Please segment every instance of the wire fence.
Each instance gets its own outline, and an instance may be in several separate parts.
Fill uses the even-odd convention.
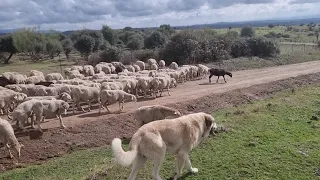
[[[280,48],[281,54],[285,54],[302,53],[309,53],[313,52],[320,51],[320,47],[319,49],[318,44],[313,43],[309,43],[287,42],[279,42],[280,46]]]

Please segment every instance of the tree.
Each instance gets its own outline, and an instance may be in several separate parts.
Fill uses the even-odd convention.
[[[166,42],[166,38],[161,32],[157,31],[156,31],[151,34],[151,35],[146,38],[144,44],[145,42],[145,48],[151,49],[155,49],[154,48],[163,46]]]
[[[63,50],[62,45],[60,41],[55,39],[49,39],[46,45],[46,49],[48,54],[49,54],[50,58],[52,59],[57,55],[59,55],[62,50]]]
[[[276,27],[272,24],[270,24],[267,26],[271,29],[274,27]]]
[[[0,38],[0,53],[9,53],[9,56],[5,58],[4,63],[7,64],[8,64],[11,58],[17,51],[16,47],[14,46],[14,42],[12,37],[11,35],[7,35]]]
[[[95,43],[94,44],[94,39],[91,37],[87,35],[85,35],[81,36],[75,43],[74,46],[78,52],[79,51],[84,57],[85,55],[85,59],[88,60],[88,57],[92,51],[94,47]]]
[[[109,27],[110,26],[104,25],[101,30],[102,33],[105,40],[109,42],[109,44],[114,45],[115,41],[115,34],[114,30]]]
[[[90,30],[86,29],[84,30],[74,31],[71,36],[71,39],[75,42],[80,38],[83,36],[89,36],[93,39],[93,43],[92,52],[98,51],[100,47],[103,43],[103,39],[104,41],[103,35],[101,31],[94,30]]]
[[[319,39],[319,31],[316,32],[316,38],[318,42]]]
[[[253,27],[247,26],[245,28],[244,26],[241,30],[241,36],[244,37],[253,37],[255,35],[255,31],[254,31]]]
[[[62,43],[62,47],[67,59],[69,59],[69,55],[72,51],[73,50],[72,41],[68,38],[64,39],[61,43]]]
[[[142,48],[144,44],[144,40],[142,36],[140,34],[136,34],[134,35],[129,37],[129,40],[126,46],[131,50],[131,60],[132,58],[133,51],[138,50]]]
[[[175,32],[175,30],[171,28],[172,27],[168,24],[162,24],[158,30],[168,37]]]

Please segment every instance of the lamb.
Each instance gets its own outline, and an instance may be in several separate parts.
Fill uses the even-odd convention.
[[[0,118],[0,142],[4,144],[8,150],[9,152],[10,158],[11,158],[15,157],[11,153],[9,144],[14,146],[14,149],[18,155],[19,158],[20,156],[20,151],[23,146],[23,145],[19,143],[14,134],[14,131],[12,127],[8,121]]]
[[[172,62],[169,66],[170,70],[171,69],[177,70],[179,68],[177,63],[176,62]]]
[[[82,86],[78,86],[80,87],[76,87],[71,90],[71,95],[73,102],[73,114],[75,114],[75,105],[84,112],[86,111],[80,106],[80,102],[87,102],[88,104],[88,110],[91,111],[91,101],[95,101],[100,102],[100,91],[98,88],[92,87]]]
[[[165,61],[164,60],[160,60],[159,63],[159,68],[161,69],[165,68]]]
[[[157,64],[153,64],[150,66],[150,70],[158,70],[158,68]]]
[[[49,73],[51,74],[47,74],[45,77],[46,82],[47,81],[51,81],[56,80],[56,81],[60,80],[64,80],[63,76],[59,73]]]
[[[218,83],[219,77],[222,76],[223,76],[225,83],[227,83],[225,79],[225,75],[227,75],[231,77],[232,77],[232,73],[224,70],[225,69],[218,69],[213,68],[209,69],[210,76],[209,77],[209,83],[211,83],[211,78],[214,74],[214,76],[218,76],[218,78],[216,82],[217,83]]]
[[[182,115],[178,110],[168,107],[160,105],[154,105],[150,106],[143,106],[137,109],[134,113],[134,118],[138,123],[139,127],[143,125],[153,121],[165,119],[169,117],[173,117],[173,118],[182,116]]]
[[[141,71],[145,70],[145,63],[142,61],[137,61],[136,60],[135,65],[139,66]]]
[[[135,68],[135,72],[137,72],[141,71],[140,67],[136,64],[134,64],[133,67]]]
[[[100,92],[100,99],[99,114],[101,113],[101,109],[103,105],[107,109],[109,113],[110,111],[107,106],[107,102],[109,104],[113,104],[117,102],[119,103],[119,112],[122,112],[123,110],[124,102],[130,100],[128,101],[132,101],[137,102],[137,100],[135,96],[131,94],[127,93],[122,90],[104,90]]]
[[[46,117],[55,116],[60,120],[60,126],[65,129],[65,125],[63,124],[62,117],[61,118],[62,113],[66,114],[68,109],[69,109],[69,104],[66,102],[62,100],[41,100],[36,102],[35,103],[32,107],[32,111],[34,115],[35,113],[37,128],[38,130],[42,131],[42,129],[40,125],[40,120],[46,118]]]
[[[30,77],[35,76],[37,76],[44,80],[45,79],[44,75],[41,71],[35,70],[31,70],[30,73]]]

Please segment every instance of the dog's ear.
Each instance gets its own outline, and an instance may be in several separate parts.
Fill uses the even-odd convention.
[[[211,119],[207,118],[205,120],[206,127],[209,128],[211,127],[212,123],[213,123]]]

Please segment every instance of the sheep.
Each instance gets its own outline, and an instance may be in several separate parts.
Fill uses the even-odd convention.
[[[162,95],[162,93],[165,88],[166,88],[169,96],[171,96],[170,91],[170,83],[171,79],[167,77],[156,77],[152,79],[151,84],[152,87],[154,91],[153,90],[153,95],[154,93],[157,98],[157,94],[156,91],[160,91],[160,98]]]
[[[160,60],[159,63],[159,68],[161,69],[165,68],[165,61],[164,60]]]
[[[171,69],[177,70],[179,68],[177,63],[176,62],[172,62],[169,66],[170,70]]]
[[[152,64],[156,64],[158,67],[158,64],[156,60],[151,58],[152,59],[148,59],[148,61],[147,61],[149,69],[151,70],[151,68]]]
[[[34,84],[39,83],[46,80],[40,76],[31,76],[27,78],[26,83],[27,84]]]
[[[69,108],[69,104],[66,102],[62,100],[41,100],[36,102],[35,102],[33,106],[32,107],[32,113],[35,115],[36,119],[37,129],[41,131],[42,131],[42,129],[40,125],[40,121],[41,119],[44,120],[44,118],[49,117],[53,115],[57,117],[60,121],[60,126],[65,129],[65,125],[63,123],[61,115],[62,115],[63,112],[66,116],[67,111]]]
[[[111,74],[112,72],[112,68],[109,66],[102,66],[102,72],[104,72],[106,74]]]
[[[199,75],[200,77],[204,77],[208,74],[209,70],[210,69],[206,66],[201,64],[197,64],[197,67],[199,67]]]
[[[5,88],[8,89],[12,90],[16,92],[22,92],[22,88],[18,85],[16,84],[8,84],[10,85],[6,85]]]
[[[143,106],[137,109],[134,113],[134,117],[135,121],[137,121],[139,126],[141,126],[148,123],[153,121],[165,119],[169,117],[179,117],[183,115],[177,110],[169,107],[168,107],[160,105],[152,105],[150,106]]]
[[[49,73],[51,74],[47,74],[45,77],[46,82],[47,81],[51,81],[56,80],[56,81],[60,80],[64,80],[63,76],[59,73]]]
[[[12,82],[16,84],[25,84],[26,80],[27,80],[27,76],[20,74],[16,72],[6,72],[2,74],[3,77]]]
[[[145,98],[147,96],[147,92],[150,90],[151,86],[151,82],[153,78],[149,77],[140,77],[136,79],[138,80],[137,84],[137,91],[141,91],[144,95]]]
[[[15,83],[2,76],[0,76],[0,87],[4,87],[8,85],[15,84]]]
[[[158,70],[158,68],[157,64],[153,64],[150,66],[150,70]]]
[[[68,93],[64,92],[56,96],[32,96],[25,98],[24,102],[25,101],[29,101],[34,99],[39,100],[63,100],[67,102],[72,100],[71,96]]]
[[[140,67],[138,65],[134,64],[135,65],[131,65],[134,67],[135,71],[136,72],[137,72],[141,71]]]
[[[35,70],[31,70],[30,73],[30,77],[35,76],[37,76],[44,80],[45,79],[44,75],[41,71]]]
[[[126,65],[126,69],[130,72],[135,72],[135,68],[131,65],[128,65],[127,67]]]
[[[170,88],[177,87],[177,83],[176,79],[172,78],[170,78]]]
[[[33,95],[38,96],[55,96],[59,94],[59,92],[57,88],[55,87],[40,87],[42,88],[38,88],[35,90],[35,94]]]
[[[84,71],[83,66],[73,66],[72,65],[71,70],[77,70],[81,73],[83,73],[83,69]]]
[[[26,101],[18,105],[13,111],[13,112],[7,115],[8,119],[9,119],[14,122],[16,121],[16,125],[21,129],[25,129],[25,124],[27,121],[30,116],[31,118],[32,113],[32,109],[33,105],[38,101],[36,100],[28,100],[30,101]],[[32,127],[34,127],[33,125],[32,123]],[[33,120],[32,121],[33,123]]]
[[[95,74],[94,67],[90,65],[87,65],[83,66],[83,74],[86,76],[91,76]]]
[[[70,94],[73,101],[73,114],[75,114],[75,105],[84,112],[86,111],[80,106],[80,102],[87,102],[88,104],[88,110],[91,111],[91,101],[96,100],[94,101],[100,102],[99,100],[100,94],[100,90],[97,88],[93,87],[79,86],[80,87],[76,87],[71,90],[71,94]]]
[[[110,111],[107,106],[107,102],[109,104],[113,104],[117,102],[119,103],[119,112],[122,112],[123,110],[124,103],[126,100],[130,100],[136,102],[137,102],[137,98],[133,95],[125,92],[122,90],[104,90],[100,92],[100,99],[99,114],[101,113],[101,109],[103,105],[107,109],[109,113]]]
[[[23,93],[18,93],[11,90],[2,90],[0,96],[0,110],[1,114],[3,114],[2,110],[4,110],[8,115],[10,105],[13,104],[14,107],[21,103],[22,102],[27,98],[27,95]]]
[[[142,61],[137,61],[136,60],[135,65],[139,66],[141,71],[145,70],[145,63]]]
[[[209,77],[209,83],[211,83],[211,78],[214,74],[214,76],[218,76],[218,78],[216,82],[217,83],[218,83],[219,77],[222,76],[223,76],[225,83],[227,83],[225,79],[225,75],[227,75],[231,77],[232,77],[232,73],[224,70],[225,69],[218,69],[213,68],[209,69],[210,76]]]
[[[14,134],[14,131],[12,127],[8,121],[0,118],[0,142],[4,144],[5,145],[9,152],[10,158],[11,158],[15,157],[11,153],[9,144],[14,146],[14,149],[18,155],[19,159],[20,157],[20,151],[23,146],[23,145],[19,143]]]

